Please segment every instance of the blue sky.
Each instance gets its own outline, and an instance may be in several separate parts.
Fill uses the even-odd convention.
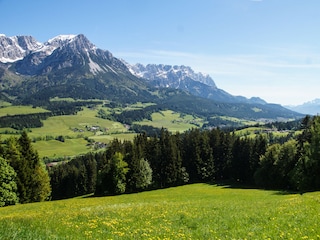
[[[300,104],[320,97],[320,0],[112,0],[34,0],[30,1],[20,0],[0,0],[1,17],[0,32],[8,36],[19,35],[32,35],[42,43],[57,35],[83,33],[98,47],[112,52],[115,57],[122,58],[132,64],[139,62],[145,64],[149,63],[183,65],[191,66],[194,70],[209,74],[219,87],[234,95],[240,95],[248,97],[257,96],[271,103],[290,104]]]

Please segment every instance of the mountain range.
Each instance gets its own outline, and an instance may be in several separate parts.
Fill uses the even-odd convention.
[[[239,96],[234,96],[221,89],[217,87],[213,79],[208,75],[200,73],[195,73],[190,67],[186,66],[175,66],[160,64],[149,64],[145,66],[139,63],[134,65],[127,65],[132,74],[138,77],[146,79],[150,83],[156,87],[161,88],[171,88],[185,90],[193,95],[218,101],[223,102],[237,103],[241,102],[266,104],[266,102],[258,97],[249,99]]]
[[[306,102],[300,105],[294,106],[286,106],[286,108],[290,109],[297,112],[304,114],[315,115],[319,115],[320,113],[320,99],[314,99],[314,100]]]
[[[270,104],[257,97],[249,99],[239,96],[234,96],[217,87],[213,79],[208,74],[196,73],[188,66],[178,66],[149,64],[145,66],[141,64],[131,65],[124,61],[115,57],[108,51],[100,49],[90,42],[83,34],[75,35],[60,35],[51,39],[44,43],[39,42],[31,36],[22,36],[6,37],[3,33],[0,37],[0,95],[1,99],[23,104],[43,105],[53,97],[70,97],[78,99],[103,99],[122,104],[138,102],[153,102],[164,108],[190,113],[209,115],[214,116],[220,115],[254,119],[267,118],[272,119],[301,117],[302,115],[275,104]]]

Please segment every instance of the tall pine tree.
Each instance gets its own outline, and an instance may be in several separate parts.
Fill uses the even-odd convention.
[[[43,201],[49,198],[51,193],[50,180],[47,172],[45,168],[44,164],[42,164],[37,153],[33,148],[31,144],[31,140],[28,136],[25,130],[21,135],[19,139],[14,138],[10,138],[7,143],[5,151],[5,156],[9,163],[14,169],[17,174],[16,179],[18,190],[18,196],[21,203],[25,203]]]

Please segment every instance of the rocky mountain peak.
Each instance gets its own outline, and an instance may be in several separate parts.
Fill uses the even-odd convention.
[[[139,77],[145,78],[150,81],[158,81],[160,87],[167,87],[165,86],[171,87],[177,83],[186,80],[190,80],[202,83],[211,87],[216,88],[214,80],[208,75],[201,73],[195,73],[191,67],[182,65],[181,66],[175,65],[153,64],[149,64],[145,66],[139,63],[129,67],[131,72],[135,75]]]
[[[55,37],[48,40],[45,44],[45,45],[49,45],[58,47],[63,45],[73,40],[77,35],[59,35]]]
[[[43,44],[38,42],[31,36],[19,36],[7,37],[3,34],[1,34],[0,37],[0,62],[6,63],[10,62],[14,62],[23,58],[28,54],[33,51],[37,51],[43,47]]]
[[[27,36],[17,36],[9,38],[2,34],[0,36],[0,62],[5,63],[13,63],[16,72],[25,75],[39,75],[48,74],[53,71],[60,71],[69,68],[69,71],[76,75],[80,74],[93,74],[93,75],[110,72],[116,73],[119,71],[124,72],[128,72],[127,67],[119,60],[114,57],[110,52],[99,49],[86,38],[83,34],[73,35],[59,35],[50,39],[44,43],[37,42],[33,37]]]
[[[45,43],[46,46],[50,46],[55,48],[64,47],[68,46],[69,47],[75,50],[80,51],[84,51],[95,50],[96,48],[83,34],[80,34],[76,35],[60,35],[49,40]]]

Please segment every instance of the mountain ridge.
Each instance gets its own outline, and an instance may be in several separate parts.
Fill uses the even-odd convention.
[[[315,99],[310,101],[309,101],[299,105],[293,106],[284,106],[287,108],[294,111],[304,114],[315,115],[319,115],[320,113],[320,99],[318,98]]]
[[[69,46],[74,51],[78,53],[85,51],[87,56],[84,56],[83,59],[78,59],[79,63],[87,61],[91,73],[95,75],[101,72],[115,71],[108,65],[97,63],[92,59],[90,52],[92,51],[97,55],[105,55],[105,60],[115,59],[109,51],[102,50],[98,48],[93,44],[82,34],[74,35],[76,34],[60,35],[54,37],[43,43],[38,42],[32,36],[7,37],[2,34],[2,38],[6,38],[7,42],[12,39],[23,39],[20,42],[30,42],[34,44],[25,44],[23,52],[19,51],[21,47],[18,41],[11,41],[11,48],[15,49],[16,54],[19,58],[6,59],[0,55],[0,62],[7,63],[14,63],[16,73],[28,75],[34,75],[45,74],[49,72],[53,69],[59,69],[73,66],[72,61],[63,61],[59,60],[63,54],[59,49]],[[162,64],[149,64],[145,66],[141,64],[130,65],[124,60],[118,59],[123,62],[131,73],[137,77],[146,79],[153,86],[159,88],[163,87],[179,89],[187,91],[194,95],[222,102],[233,102],[254,103],[265,104],[265,101],[257,97],[249,99],[241,96],[234,96],[217,87],[213,79],[208,74],[196,73],[188,66],[181,65],[181,66],[174,65],[174,66]],[[46,57],[51,66],[46,65],[43,61]],[[52,66],[55,61],[60,64]],[[53,52],[60,51],[57,53]],[[120,65],[119,61],[117,64]]]
[[[82,34],[76,35],[60,35],[50,39],[44,43],[40,43],[31,37],[20,37],[20,42],[13,37],[8,38],[1,35],[1,39],[7,38],[0,42],[0,56],[12,57],[11,61],[3,61],[0,65],[0,88],[3,93],[24,104],[48,104],[49,99],[53,97],[69,97],[83,99],[92,99],[96,98],[105,99],[123,104],[137,102],[155,102],[163,107],[172,109],[203,114],[207,116],[217,114],[228,114],[234,116],[245,116],[256,119],[263,117],[274,118],[294,118],[300,115],[279,106],[271,105],[259,98],[246,99],[240,96],[234,96],[218,88],[210,76],[200,73],[196,73],[189,67],[151,64],[147,66],[136,65],[136,75],[132,66],[124,61],[113,56],[111,52],[98,48],[93,44]],[[8,54],[5,49],[11,49],[12,55]],[[147,74],[148,78],[142,76]],[[184,102],[179,101],[184,98]]]
[[[138,63],[133,65],[127,64],[128,67],[131,73],[138,77],[147,79],[154,87],[161,88],[171,88],[183,90],[190,92],[193,95],[221,102],[238,103],[252,103],[267,104],[264,100],[258,97],[254,97],[249,99],[241,96],[234,96],[221,89],[217,87],[214,81],[208,74],[204,74],[200,72],[196,73],[191,67],[182,65],[178,66],[179,65],[151,64],[144,65],[142,64]]]

